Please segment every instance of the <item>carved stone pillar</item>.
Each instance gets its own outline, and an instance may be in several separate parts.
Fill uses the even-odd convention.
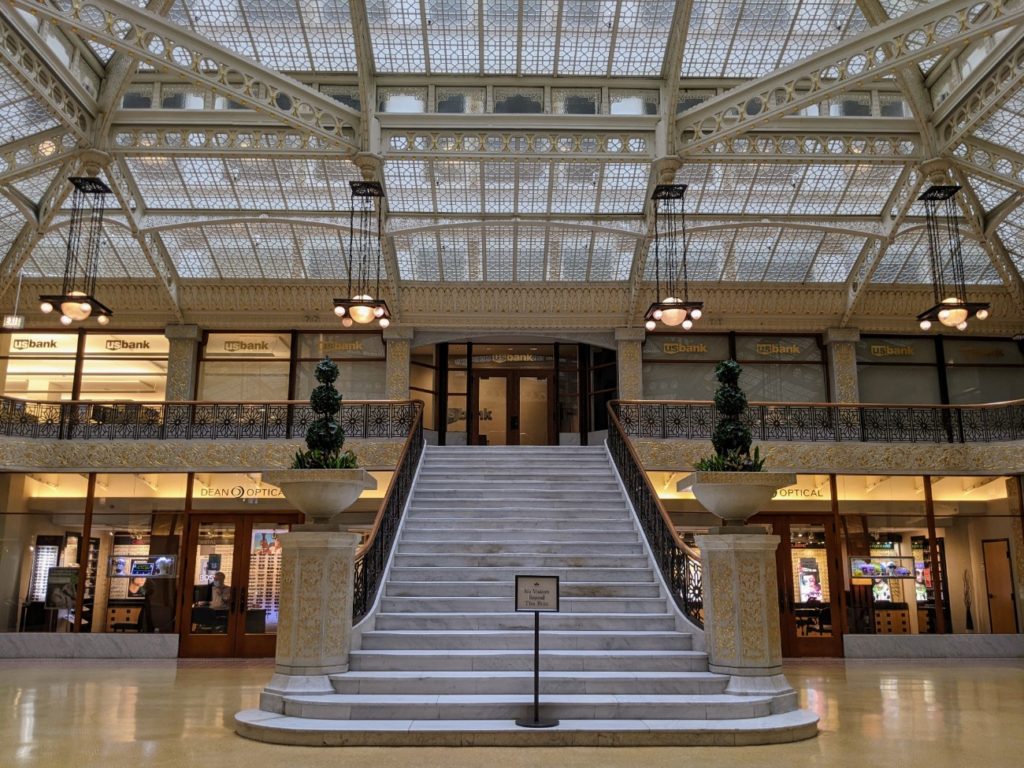
[[[782,655],[775,552],[780,540],[779,536],[765,534],[761,528],[753,527],[732,533],[720,528],[695,538],[701,553],[705,634],[711,672],[731,675],[727,693],[796,697],[782,673]]]
[[[414,335],[414,329],[406,326],[399,327],[391,326],[384,331],[383,336],[387,346],[386,379],[385,398],[391,400],[405,400],[409,398],[411,341]]]
[[[626,328],[616,328],[615,333],[615,338],[617,345],[617,360],[618,398],[626,400],[638,400],[643,398],[642,365],[642,346],[646,337],[644,329]]]
[[[282,535],[281,592],[274,676],[261,697],[261,709],[278,712],[280,695],[289,693],[322,694],[335,693],[328,676],[348,670],[352,631],[354,559],[359,536],[348,533],[317,531],[299,531]]]
[[[198,360],[198,345],[201,338],[201,332],[198,326],[183,324],[181,325],[168,325],[165,329],[165,335],[169,340],[168,374],[167,375],[165,399],[169,401],[193,400],[196,384]]]
[[[829,371],[832,402],[851,403],[859,403],[859,393],[856,356],[856,345],[860,338],[859,330],[851,328],[831,328],[826,331],[824,341],[829,350]]]

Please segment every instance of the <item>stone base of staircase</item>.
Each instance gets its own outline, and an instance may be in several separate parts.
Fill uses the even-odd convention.
[[[794,742],[816,737],[818,717],[804,710],[739,720],[657,720],[599,719],[563,720],[553,728],[533,729],[516,726],[513,720],[337,720],[285,716],[259,710],[244,710],[235,716],[236,732],[249,739],[275,744],[305,746],[598,746],[618,747],[639,746],[744,746]]]
[[[277,744],[337,746],[631,746],[744,745],[792,742],[817,734],[817,716],[797,709],[797,695],[787,685],[777,690],[735,690],[729,676],[709,672],[707,654],[695,648],[651,563],[644,541],[604,448],[431,448],[426,449],[381,597],[371,616],[359,627],[347,672],[330,676],[313,696],[276,686],[263,690],[259,709],[236,714],[236,731],[247,738]],[[533,715],[533,615],[514,612],[513,585],[516,573],[556,575],[561,579],[560,613],[541,617],[541,716],[561,720],[554,729],[516,727],[515,720]]]

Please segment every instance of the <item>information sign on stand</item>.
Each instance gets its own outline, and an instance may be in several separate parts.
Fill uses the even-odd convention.
[[[540,728],[557,726],[560,722],[555,719],[541,719],[539,715],[539,617],[541,612],[559,612],[559,578],[555,576],[516,575],[515,580],[515,612],[533,612],[535,617],[534,626],[534,699],[532,719],[516,719],[516,725],[523,727]]]

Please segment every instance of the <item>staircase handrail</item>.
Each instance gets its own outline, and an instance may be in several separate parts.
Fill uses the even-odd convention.
[[[676,530],[645,470],[639,456],[624,429],[611,403],[608,406],[609,427],[608,442],[613,461],[624,485],[659,568],[669,586],[673,599],[690,621],[703,628],[703,595],[700,553],[685,542]]]
[[[368,537],[357,549],[355,557],[355,568],[353,588],[353,624],[358,623],[369,611],[376,597],[399,527],[424,447],[423,418],[424,403],[419,400],[412,400],[414,411],[409,430],[383,501],[378,510]]]

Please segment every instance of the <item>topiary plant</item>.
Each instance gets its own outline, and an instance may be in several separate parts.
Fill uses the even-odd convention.
[[[316,366],[315,377],[320,384],[311,391],[310,405],[316,417],[309,425],[306,432],[306,443],[308,450],[297,452],[292,465],[294,469],[349,469],[358,467],[355,454],[351,450],[342,452],[345,437],[343,427],[334,419],[340,411],[342,399],[334,385],[339,373],[337,365],[332,361],[326,358]]]
[[[747,398],[737,383],[743,368],[735,361],[730,359],[716,365],[715,373],[720,385],[715,394],[714,401],[721,417],[712,435],[712,442],[716,452],[714,456],[703,458],[696,463],[695,468],[702,471],[743,471],[754,472],[763,470],[764,460],[756,447],[752,457],[750,451],[752,437],[749,429],[740,418],[747,407]]]

